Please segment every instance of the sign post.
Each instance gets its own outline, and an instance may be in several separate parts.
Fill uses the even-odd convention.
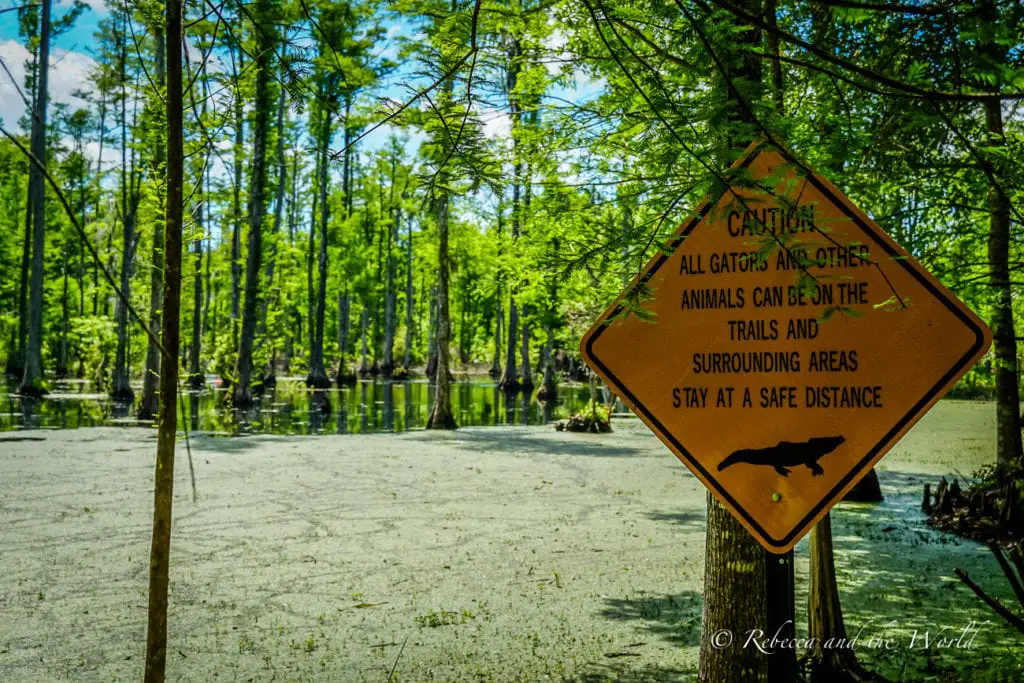
[[[795,638],[795,596],[793,550],[777,555],[765,549],[766,617],[766,636],[770,638],[777,634],[779,642],[786,641],[787,646],[775,650],[768,657],[768,680],[775,682],[795,682],[797,678],[797,663],[796,652],[793,642]]]
[[[776,590],[768,591],[772,618],[792,610],[792,548],[985,353],[992,340],[986,325],[832,184],[767,143],[754,143],[730,170],[731,187],[716,201],[705,201],[580,341],[583,359],[768,551],[784,560],[768,564],[772,586],[788,582],[785,607],[775,602]]]

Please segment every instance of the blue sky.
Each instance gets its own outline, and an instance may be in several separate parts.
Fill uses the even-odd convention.
[[[88,0],[90,7],[79,18],[73,28],[53,41],[50,80],[51,103],[66,103],[73,107],[84,106],[84,102],[71,94],[77,89],[89,90],[88,74],[93,65],[92,53],[93,35],[99,22],[107,13],[102,0]],[[29,56],[18,35],[17,12],[0,13],[0,55],[20,87],[24,80],[24,64]],[[18,120],[25,112],[24,104],[7,74],[0,72],[0,119],[6,129],[16,128]],[[405,101],[412,95],[408,86],[421,87],[427,84],[409,76],[416,67],[415,61],[406,60],[377,93],[398,101]],[[390,19],[384,22],[389,36],[377,53],[397,57],[398,39],[415,35],[417,29],[411,21]],[[572,85],[552,88],[551,94],[567,99],[578,101],[592,98],[604,84],[578,78]],[[478,112],[485,125],[485,134],[494,138],[506,138],[509,128],[508,115],[501,109]],[[396,129],[387,124],[361,141],[359,148],[363,153],[384,147]],[[422,137],[420,132],[412,132],[406,145],[407,152],[413,157]],[[71,5],[71,0],[58,0],[53,10],[56,17],[63,15]],[[17,6],[26,0],[0,0],[0,10]],[[555,35],[549,48],[557,52],[564,41],[561,36]],[[94,158],[99,145],[90,143],[85,152]]]
[[[87,74],[93,63],[92,54],[93,33],[97,30],[98,23],[107,13],[101,0],[90,0],[91,7],[82,14],[70,30],[56,38],[51,44],[52,56],[50,78],[51,102],[62,102],[77,107],[85,104],[71,93],[77,89],[89,89]],[[0,56],[20,87],[24,84],[24,63],[30,57],[18,33],[17,12],[0,13]],[[7,74],[0,71],[0,118],[6,128],[14,128],[25,111],[21,98]],[[413,31],[413,27],[403,22],[389,22],[389,40],[379,50],[386,54],[397,55],[397,38]],[[362,150],[373,150],[384,146],[394,129],[385,127],[366,138],[361,144]],[[397,86],[398,81],[409,81],[400,71],[390,79],[393,83],[381,93],[394,99],[407,97],[407,89]],[[55,17],[61,16],[70,6],[70,0],[59,0],[54,7]],[[16,6],[24,0],[0,0],[0,10]]]

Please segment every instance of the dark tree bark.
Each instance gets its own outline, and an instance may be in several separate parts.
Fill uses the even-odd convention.
[[[502,377],[501,355],[502,323],[503,317],[502,294],[502,286],[503,276],[501,264],[502,250],[502,241],[504,210],[503,203],[504,193],[503,189],[498,192],[498,201],[496,213],[497,229],[497,253],[499,265],[496,278],[495,309],[494,354],[489,374],[492,379],[497,380]]]
[[[126,70],[127,54],[127,29],[122,27],[122,48],[119,56],[121,85],[121,195],[122,255],[120,267],[120,287],[125,299],[130,300],[130,287],[133,270],[136,238],[135,223],[139,197],[137,189],[139,182],[136,176],[133,150],[130,165],[128,161],[127,80]],[[129,333],[128,326],[128,312],[119,296],[115,305],[115,315],[117,327],[117,344],[111,390],[111,397],[116,402],[130,404],[135,398],[129,381],[128,354]]]
[[[368,340],[369,318],[369,307],[365,297],[362,302],[361,323],[361,363],[359,369],[359,375],[364,378],[369,376],[370,370],[368,362]]]
[[[427,429],[453,429],[457,427],[451,405],[451,385],[449,377],[450,359],[450,316],[448,296],[449,284],[449,267],[448,220],[449,201],[447,194],[442,194],[438,199],[438,242],[437,345],[437,367],[435,377],[435,396],[433,408],[426,426]]]
[[[992,291],[992,326],[996,391],[997,445],[997,464],[1004,474],[1011,464],[1024,463],[1022,448],[1018,358],[1013,309],[1013,302],[1009,260],[1011,241],[1010,201],[1004,189],[990,182],[987,197],[990,212],[988,242],[989,280]],[[1002,171],[1005,165],[999,152],[1006,147],[1001,101],[997,96],[984,100],[985,121],[987,136],[986,145],[995,152],[989,154],[989,170],[997,177],[1007,177]],[[991,33],[999,18],[995,0],[985,0],[980,5],[981,18],[989,27],[981,51],[986,62],[993,65],[1005,63],[1007,52],[1005,46],[999,44]]]
[[[28,331],[24,357],[24,374],[18,393],[27,396],[43,396],[48,392],[43,384],[42,355],[42,328],[45,228],[45,191],[42,170],[33,164],[30,168],[30,178],[35,178],[30,187],[32,192],[30,205],[33,216],[32,247],[29,287]],[[45,167],[46,161],[46,117],[47,111],[51,21],[51,0],[43,0],[41,13],[38,70],[35,105],[32,123],[30,145],[32,155]]]
[[[438,361],[437,354],[437,286],[432,284],[430,292],[429,315],[428,325],[429,329],[427,361],[426,366],[426,373],[429,381],[433,381],[436,375],[437,365]]]
[[[765,34],[765,40],[768,53],[776,58],[770,61],[773,103],[776,113],[780,116],[784,114],[784,98],[782,64],[780,58],[780,44],[779,35],[768,30]],[[764,15],[766,23],[772,27],[777,27],[777,0],[764,0]]]
[[[277,248],[283,214],[286,186],[285,127],[286,90],[280,87],[276,125],[277,133],[275,161],[277,177],[274,205],[274,211],[271,226],[271,235],[268,245],[268,257],[264,275],[265,286],[268,292],[272,291],[275,271]],[[263,297],[261,304],[260,322],[257,331],[257,336],[262,336],[266,331],[270,300],[270,295]]]
[[[521,155],[521,142],[518,134],[521,124],[522,110],[516,90],[521,69],[522,49],[519,39],[510,36],[507,51],[506,86],[509,102],[512,136],[513,173],[511,217],[511,236],[514,243],[518,239],[521,229],[521,189],[523,166]],[[516,365],[516,346],[519,339],[519,313],[516,300],[517,292],[514,285],[510,285],[509,298],[509,322],[506,332],[507,347],[506,354],[506,366],[499,386],[506,391],[516,391],[520,387]]]
[[[522,332],[521,351],[521,386],[523,390],[529,392],[533,387],[532,370],[530,360],[530,343],[531,331],[529,323],[526,317],[530,312],[530,306],[523,304],[523,319],[521,325]]]
[[[255,5],[254,16],[260,22],[255,31],[257,37],[256,66],[256,82],[252,152],[253,157],[247,206],[249,224],[245,276],[245,296],[236,372],[236,383],[233,397],[236,406],[246,406],[252,403],[252,389],[253,351],[259,293],[259,283],[262,252],[262,230],[265,207],[264,196],[266,181],[266,146],[272,103],[270,86],[271,78],[270,72],[275,40],[269,0],[259,0]]]
[[[68,374],[67,364],[68,348],[68,333],[69,317],[68,294],[68,267],[69,251],[67,247],[68,236],[65,228],[62,237],[61,270],[62,274],[62,301],[61,330],[58,357],[58,365],[55,373],[57,378],[65,378]]]
[[[811,680],[841,683],[859,683],[864,681],[885,680],[876,678],[859,665],[853,649],[846,647],[823,647],[831,639],[833,643],[845,641],[847,637],[840,602],[835,574],[830,516],[826,515],[811,531],[809,552],[810,558],[810,577],[811,588],[808,593],[809,634],[815,646],[808,651]]]
[[[212,286],[212,237],[206,239],[206,255],[204,267],[204,295],[202,319],[202,327],[204,335],[212,329],[209,318],[210,314],[210,307],[213,289]],[[209,188],[209,169],[208,166],[203,176],[204,189]],[[205,203],[207,197],[204,191],[203,199]],[[207,216],[211,216],[211,212],[207,211]],[[214,341],[211,334],[211,346]]]
[[[14,356],[7,361],[6,373],[21,380],[24,374],[25,349],[28,336],[28,316],[29,278],[32,248],[33,219],[32,200],[34,193],[33,186],[35,176],[30,163],[24,223],[23,247],[20,271],[19,294],[19,324],[16,350]]]
[[[529,316],[533,309],[525,303],[522,307],[521,380],[521,385],[526,392],[531,391],[534,385],[532,377],[532,366],[530,360],[530,347],[531,333]],[[527,162],[525,171],[523,209],[516,232],[522,234],[525,230],[526,221],[530,215],[532,194],[532,165]],[[534,109],[527,116],[528,123],[536,124],[538,111]]]
[[[99,103],[100,115],[99,121],[97,167],[95,183],[95,193],[94,216],[98,219],[101,214],[101,183],[102,177],[104,145],[106,140],[106,124],[107,104],[106,93],[101,90]],[[93,285],[92,312],[94,316],[98,315],[100,290],[99,277],[99,261],[93,260],[92,267]]]
[[[413,235],[412,231],[413,221],[411,213],[407,220],[407,231],[406,286],[405,317],[406,332],[403,365],[408,376],[411,360],[411,350],[413,342],[413,312],[414,300],[413,277]]]
[[[235,134],[233,154],[233,203],[231,261],[231,318],[233,343],[237,349],[238,320],[240,316],[241,286],[242,267],[241,262],[241,246],[243,217],[241,203],[241,195],[244,151],[244,113],[241,93],[240,76],[244,68],[245,52],[239,48],[237,71],[234,78],[234,112]]]
[[[396,153],[392,158],[390,195],[391,210],[393,214],[392,224],[388,231],[386,247],[386,278],[385,289],[384,346],[381,372],[386,379],[390,379],[394,369],[394,346],[396,310],[395,283],[395,260],[393,256],[393,243],[396,242],[401,220],[401,205],[395,206],[395,193],[396,171],[398,158]]]
[[[310,343],[311,350],[309,375],[306,380],[308,386],[320,389],[330,388],[330,381],[324,368],[324,325],[326,302],[327,260],[327,230],[329,215],[329,207],[327,201],[328,183],[329,179],[327,149],[330,143],[332,118],[331,109],[324,111],[322,128],[320,132],[319,197],[320,210],[319,223],[318,285],[316,299],[314,325],[313,332],[315,336]]]
[[[313,266],[317,215],[320,194],[314,191],[311,205],[310,224],[307,238],[306,265],[307,305],[306,309],[307,337],[310,347],[307,356],[310,369],[312,368],[312,359],[313,355],[312,344],[316,336],[315,327],[315,307],[314,274]],[[320,170],[320,158],[318,153],[311,182],[318,182]],[[317,116],[317,112],[311,112],[311,116]]]
[[[1022,452],[1019,377],[1009,262],[1010,238],[1010,204],[1006,196],[995,186],[990,186],[988,193],[990,216],[988,243],[989,277],[994,296],[992,319],[995,364],[997,429],[997,463],[1003,468],[1022,461]],[[999,148],[1006,146],[999,98],[990,98],[984,102],[989,146]]]
[[[338,351],[339,363],[336,381],[339,386],[348,383],[353,376],[348,370],[347,354],[348,348],[348,340],[350,329],[350,298],[347,292],[338,294]]]
[[[198,179],[199,185],[198,191],[199,195],[195,210],[196,236],[193,244],[194,266],[192,325],[192,337],[189,349],[189,363],[188,386],[194,390],[201,390],[205,385],[205,378],[201,368],[201,359],[202,341],[209,298],[208,282],[209,276],[209,259],[207,259],[207,281],[206,300],[204,308],[203,243],[206,228],[207,184],[208,163],[210,151],[204,153],[203,166]],[[208,98],[207,85],[204,77],[201,118],[205,118]],[[196,410],[193,410],[193,419],[197,418]]]
[[[699,680],[705,683],[767,681],[767,659],[754,647],[742,647],[742,640],[748,629],[766,630],[764,551],[732,514],[708,493],[707,498],[707,527],[699,673]],[[727,629],[736,638],[730,647],[716,647],[711,636]]]
[[[149,325],[154,336],[159,336],[163,289],[164,262],[163,227],[164,216],[160,216],[154,225],[150,275],[150,300]],[[150,337],[147,341],[147,350],[143,383],[143,389],[137,414],[139,419],[148,420],[156,417],[159,406],[157,393],[160,375],[160,350]],[[164,90],[165,80],[165,52],[163,27],[159,26],[154,29],[156,83],[159,94]],[[150,173],[155,177],[161,172],[164,164],[164,139],[159,131],[156,136]]]
[[[163,298],[163,319],[161,343],[165,356],[161,364],[159,422],[155,482],[153,526],[150,565],[149,598],[145,683],[162,683],[165,679],[167,640],[167,617],[173,490],[174,459],[177,418],[177,399],[182,243],[183,207],[183,112],[181,50],[183,40],[182,5],[179,0],[166,0],[167,92],[166,96],[168,139],[167,146],[167,180],[165,246],[165,272]]]
[[[299,155],[295,152],[292,157],[292,165],[291,182],[288,217],[288,239],[289,247],[295,247],[295,232],[298,220],[297,188],[299,180],[298,163]],[[294,354],[293,342],[294,334],[291,323],[297,315],[294,302],[291,297],[289,297],[284,316],[286,323],[284,327],[284,346],[282,364],[282,370],[287,374],[291,369],[291,360]]]
[[[203,281],[203,233],[205,222],[204,218],[205,202],[205,187],[201,187],[200,192],[202,196],[198,204],[196,212],[196,228],[197,234],[193,243],[194,265],[192,335],[191,344],[189,350],[189,374],[188,379],[189,387],[194,390],[201,390],[205,385],[205,378],[201,370],[202,329]]]
[[[18,328],[15,354],[8,360],[5,370],[8,375],[19,380],[23,378],[25,366],[25,352],[28,338],[29,316],[29,282],[33,235],[33,199],[35,195],[34,187],[36,175],[33,163],[28,163],[28,178],[25,201],[24,227],[23,234],[18,299],[19,310],[18,315]],[[26,86],[32,85],[31,98],[32,112],[36,112],[36,104],[38,80],[38,45],[33,53],[30,69],[31,78],[26,77]]]

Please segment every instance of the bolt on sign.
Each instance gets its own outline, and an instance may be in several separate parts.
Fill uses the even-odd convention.
[[[985,324],[831,183],[765,143],[754,143],[726,174],[731,188],[716,201],[705,201],[584,336],[580,349],[586,362],[770,552],[785,553],[977,362],[990,346],[991,333]]]

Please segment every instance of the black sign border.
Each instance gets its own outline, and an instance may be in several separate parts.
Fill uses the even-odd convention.
[[[879,441],[812,509],[790,532],[780,539],[770,536],[678,440],[633,394],[595,354],[593,346],[606,329],[604,321],[617,315],[623,308],[621,302],[599,319],[599,327],[587,340],[585,352],[615,386],[686,459],[743,518],[772,547],[783,548],[789,545],[797,534],[824,509],[829,509],[836,503],[839,492],[852,480],[859,477],[879,452],[890,447],[897,434],[909,423],[916,419],[947,383],[969,370],[968,364],[985,344],[985,331],[942,291],[923,275],[924,268],[903,257],[885,240],[871,224],[864,221],[819,180],[815,173],[811,173],[806,178],[818,191],[878,244],[896,263],[900,265],[969,328],[975,333],[975,343],[957,362]],[[701,210],[684,224],[670,244],[670,253],[662,253],[650,263],[636,285],[644,284],[651,279],[685,239],[705,218],[717,201],[707,201]],[[767,147],[760,144],[738,167],[746,169]]]

